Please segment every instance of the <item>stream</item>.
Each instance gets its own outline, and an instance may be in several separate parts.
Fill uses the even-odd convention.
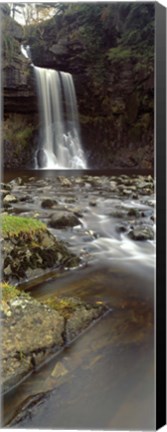
[[[132,173],[121,177],[116,174],[108,176],[94,173],[84,178],[79,172],[69,178],[69,184],[58,179],[53,172],[42,171],[26,173],[5,173],[5,181],[10,181],[18,176],[23,180],[23,185],[14,183],[12,193],[18,198],[7,211],[12,214],[37,217],[47,224],[54,211],[59,212],[66,211],[73,212],[79,219],[78,225],[64,229],[49,228],[54,235],[67,243],[70,250],[81,256],[83,265],[76,269],[65,271],[53,271],[34,280],[24,281],[22,285],[38,300],[42,300],[53,294],[74,296],[90,302],[105,302],[109,307],[109,312],[94,325],[89,328],[61,352],[35,371],[16,388],[4,396],[3,407],[4,424],[15,428],[72,429],[144,429],[150,430],[155,427],[154,338],[154,285],[155,263],[155,238],[149,238],[143,241],[137,241],[131,238],[129,234],[136,225],[142,227],[149,226],[155,232],[154,210],[155,198],[152,189],[147,193],[150,180]],[[42,208],[42,199],[56,199],[56,207],[49,209]],[[29,201],[18,199],[24,195],[31,197]],[[58,176],[66,176],[64,172]]]

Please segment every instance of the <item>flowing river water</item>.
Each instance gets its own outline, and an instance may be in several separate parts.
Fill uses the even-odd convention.
[[[110,193],[116,179],[103,176],[81,181],[74,178],[71,187],[61,186],[55,178],[55,174],[39,173],[34,176],[34,172],[28,175],[21,175],[24,180],[24,186],[14,186],[13,193],[18,196],[24,192],[33,198],[32,203],[18,202],[11,208],[11,213],[38,217],[47,223],[48,217],[54,211],[41,209],[41,199],[54,197],[58,201],[59,211],[67,207],[78,214],[80,224],[73,228],[59,230],[51,229],[52,233],[62,240],[66,241],[71,250],[81,255],[86,265],[74,270],[65,272],[52,272],[47,279],[45,275],[36,281],[33,288],[33,282],[25,283],[25,287],[31,290],[31,295],[40,300],[52,294],[75,296],[90,302],[99,301],[105,302],[110,308],[106,315],[47,363],[38,369],[22,383],[4,397],[4,421],[6,425],[15,417],[16,421],[10,425],[17,428],[100,429],[153,429],[155,425],[154,410],[155,389],[154,374],[155,370],[154,355],[154,284],[155,262],[155,240],[137,241],[131,240],[128,235],[129,229],[137,221],[127,218],[127,211],[136,208],[145,224],[149,224],[154,212],[154,195],[141,195],[137,198],[126,194],[121,197],[118,193]],[[13,175],[6,174],[5,180],[10,181]],[[121,219],[119,211],[123,215]]]

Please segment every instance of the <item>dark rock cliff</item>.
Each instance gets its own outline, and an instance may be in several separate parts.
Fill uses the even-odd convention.
[[[23,29],[20,25],[9,16],[7,5],[3,5],[1,10],[2,32],[2,59],[3,57],[2,67],[4,106],[5,113],[10,112],[19,112],[19,113],[36,111],[36,102],[35,87],[32,68],[29,60],[25,58],[21,52],[21,45],[24,38]]]
[[[29,60],[25,58],[21,52],[21,46],[24,36],[22,27],[10,17],[8,5],[4,3],[1,7],[2,37],[2,76],[3,90],[2,94],[4,115],[3,124],[3,139],[4,143],[3,150],[3,158],[4,166],[8,168],[19,168],[27,165],[32,166],[34,157],[34,146],[36,142],[36,138],[37,132],[36,127],[38,114],[36,90],[33,71]]]

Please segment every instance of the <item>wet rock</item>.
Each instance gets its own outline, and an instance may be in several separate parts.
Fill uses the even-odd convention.
[[[12,273],[11,265],[9,264],[8,266],[4,268],[4,275],[6,276],[10,276]]]
[[[82,211],[80,207],[73,207],[75,208],[70,208],[67,210],[73,213],[73,214],[80,218],[80,217],[84,216],[83,215]]]
[[[0,191],[0,195],[3,199],[7,194],[8,196],[8,191],[5,189],[1,188]]]
[[[104,304],[100,302],[93,304],[89,304],[77,298],[73,297],[66,297],[60,298],[53,296],[47,300],[46,304],[58,312],[63,316],[65,320],[64,339],[65,343],[68,343],[87,327],[88,327],[91,322],[95,320],[107,311],[108,307]]]
[[[138,209],[132,208],[128,211],[128,214],[127,215],[131,217],[134,217],[139,218],[140,217],[140,213]]]
[[[33,369],[32,359],[35,359],[35,364],[37,364],[53,351],[60,349],[63,344],[62,334],[64,330],[64,319],[58,312],[49,308],[45,305],[40,304],[36,300],[24,297],[20,297],[10,302],[9,306],[10,306],[11,315],[6,317],[3,321],[3,328],[2,357],[3,371],[2,376],[3,390],[6,391],[11,387],[11,384],[16,383],[29,371]]]
[[[150,175],[149,174],[146,178],[146,181],[149,182],[153,183],[154,181],[153,177]]]
[[[72,227],[78,225],[82,224],[81,223],[77,217],[69,212],[64,212],[62,213],[58,212],[60,213],[53,214],[50,219],[49,224],[50,227],[60,229],[68,227]]]
[[[137,191],[137,187],[134,185],[132,185],[128,188],[133,192]]]
[[[116,228],[116,232],[119,233],[123,233],[127,231],[127,227],[124,225],[117,225]]]
[[[66,203],[67,203],[71,204],[76,202],[76,198],[74,197],[66,197],[64,201]]]
[[[145,179],[142,181],[138,181],[137,185],[138,189],[142,190],[140,191],[141,193],[144,189],[148,189],[151,190],[153,186],[153,183],[152,183],[145,181]]]
[[[48,209],[53,207],[59,203],[55,200],[50,199],[46,199],[42,201],[41,206],[43,208],[44,208]]]
[[[18,201],[23,202],[27,202],[25,201],[32,202],[33,202],[33,199],[28,195],[22,195],[18,197]]]
[[[123,195],[128,196],[130,196],[132,193],[130,189],[123,189]]]
[[[116,191],[117,189],[117,182],[113,180],[110,182],[110,188],[112,192]]]
[[[10,181],[10,184],[12,187],[18,185],[19,186],[24,184],[22,183],[24,183],[22,178],[20,177],[18,177]]]
[[[4,205],[13,203],[17,202],[17,198],[13,195],[12,194],[8,194],[4,197],[3,202]]]
[[[154,232],[152,227],[148,226],[136,226],[136,227],[132,229],[129,233],[129,236],[131,239],[139,241],[139,240],[143,241],[144,240],[153,240],[154,238]]]
[[[81,332],[87,327],[89,326],[91,322],[95,320],[106,310],[104,306],[91,307],[90,305],[81,305],[81,306],[77,308],[75,312],[72,315],[67,321],[66,326],[66,336],[67,342],[69,342],[73,339]]]
[[[5,183],[1,183],[1,188],[7,191],[11,191],[12,187],[10,184]]]
[[[138,194],[137,193],[133,193],[132,195],[132,199],[138,199]]]
[[[93,200],[89,201],[89,205],[93,207],[97,206],[97,201],[95,199],[91,199]]]
[[[113,211],[109,214],[109,215],[115,218],[120,218],[118,219],[122,218],[125,218],[127,216],[127,212],[125,210],[121,209],[119,209],[121,210],[117,209]]]
[[[26,374],[32,371],[52,354],[58,351],[78,335],[94,321],[104,314],[109,308],[101,302],[93,304],[87,304],[79,299],[68,297],[64,298],[50,297],[46,302],[40,303],[24,294],[22,294],[9,301],[8,305],[4,304],[2,309],[6,311],[3,315],[3,348],[2,360],[3,370],[2,377],[3,391],[6,392],[14,385],[18,384],[21,379],[25,378]],[[66,374],[66,369],[61,367],[59,361],[53,371],[53,376],[59,376]]]
[[[67,178],[62,176],[59,176],[57,177],[59,181],[62,186],[71,187],[72,186],[72,182]]]
[[[27,236],[20,234],[13,238],[5,238],[2,242],[1,248],[4,261],[2,274],[5,281],[7,282],[14,283],[28,278],[31,279],[36,276],[40,276],[44,270],[49,272],[51,268],[65,267],[66,268],[77,267],[81,259],[69,251],[64,243],[57,240],[48,230],[43,230]]]

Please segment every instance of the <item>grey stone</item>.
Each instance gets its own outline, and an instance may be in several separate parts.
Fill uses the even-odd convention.
[[[17,199],[14,195],[8,194],[4,197],[3,202],[5,205],[7,203],[8,204],[17,202]]]
[[[58,204],[59,203],[55,200],[50,199],[46,199],[42,201],[41,206],[43,208],[44,208],[48,209],[53,207],[53,206]]]
[[[154,232],[152,227],[146,226],[138,226],[134,228],[129,232],[129,237],[132,239],[137,241],[152,240],[154,239]]]
[[[53,214],[49,222],[49,226],[53,228],[62,229],[60,228],[72,227],[81,224],[81,223],[77,217],[73,214],[68,212],[59,213],[61,212],[54,214]]]

